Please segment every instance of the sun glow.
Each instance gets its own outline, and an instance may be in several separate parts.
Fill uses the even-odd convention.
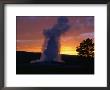
[[[71,55],[77,55],[77,53],[75,49],[71,47],[61,47],[60,54],[64,54]]]
[[[77,55],[77,53],[75,49],[76,48],[70,47],[61,47],[60,52],[60,54],[73,55]],[[17,51],[21,51],[32,52],[42,52],[41,49],[41,47],[37,48],[31,48],[27,47],[29,48],[17,48]]]

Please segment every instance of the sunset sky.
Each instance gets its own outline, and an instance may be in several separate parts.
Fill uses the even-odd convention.
[[[41,52],[42,46],[44,41],[43,30],[46,29],[50,28],[55,24],[56,24],[58,17],[59,16],[17,16],[16,19],[16,28],[17,42],[16,40],[17,46],[17,51],[21,51],[34,52]],[[94,17],[92,16],[68,16],[67,18],[69,19],[69,23],[70,27],[68,31],[61,35],[61,46],[60,53],[62,54],[77,55],[76,48],[78,45],[79,47],[80,42],[85,39],[88,38],[94,39]]]

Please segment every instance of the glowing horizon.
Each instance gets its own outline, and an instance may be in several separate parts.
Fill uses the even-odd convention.
[[[72,44],[76,46],[72,46],[70,42],[66,43],[64,42],[66,41],[61,40],[61,43],[60,54],[75,55],[77,55],[76,48],[78,45],[79,47],[79,43],[72,42],[74,43]],[[26,44],[27,45],[23,44],[24,45],[20,44],[19,47],[15,48],[18,50],[16,51],[20,51],[33,52],[40,52],[41,54],[42,51],[43,41],[41,45],[37,46],[36,45],[35,40],[34,42],[28,45]],[[23,40],[23,42],[24,42],[24,41]],[[33,45],[33,43],[34,43],[34,44]],[[20,47],[20,45],[21,45],[21,46]],[[31,48],[30,49],[30,47],[31,47]]]
[[[72,49],[72,51],[70,46],[70,48],[68,47],[64,47],[66,48],[61,48],[60,54],[73,55],[77,55],[77,52]],[[36,52],[42,53],[41,49],[38,50],[34,49],[26,49],[28,50],[24,49],[25,50],[22,49],[20,50],[16,50],[19,51],[31,52],[35,52],[38,53]]]

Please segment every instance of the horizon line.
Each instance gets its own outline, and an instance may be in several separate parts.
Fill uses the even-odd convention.
[[[16,52],[25,52],[36,53],[41,53],[43,52],[39,52],[29,51],[20,51],[16,50]],[[77,56],[79,55],[73,54],[66,54],[60,53],[60,55],[73,55]]]

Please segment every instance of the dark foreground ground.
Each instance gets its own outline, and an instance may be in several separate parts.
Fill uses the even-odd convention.
[[[61,55],[62,59],[64,62],[65,63],[51,62],[42,62],[31,64],[30,61],[39,59],[41,54],[39,53],[23,52],[19,51],[19,53],[17,50],[16,55],[16,74],[94,74],[94,58],[84,58],[72,55]]]

